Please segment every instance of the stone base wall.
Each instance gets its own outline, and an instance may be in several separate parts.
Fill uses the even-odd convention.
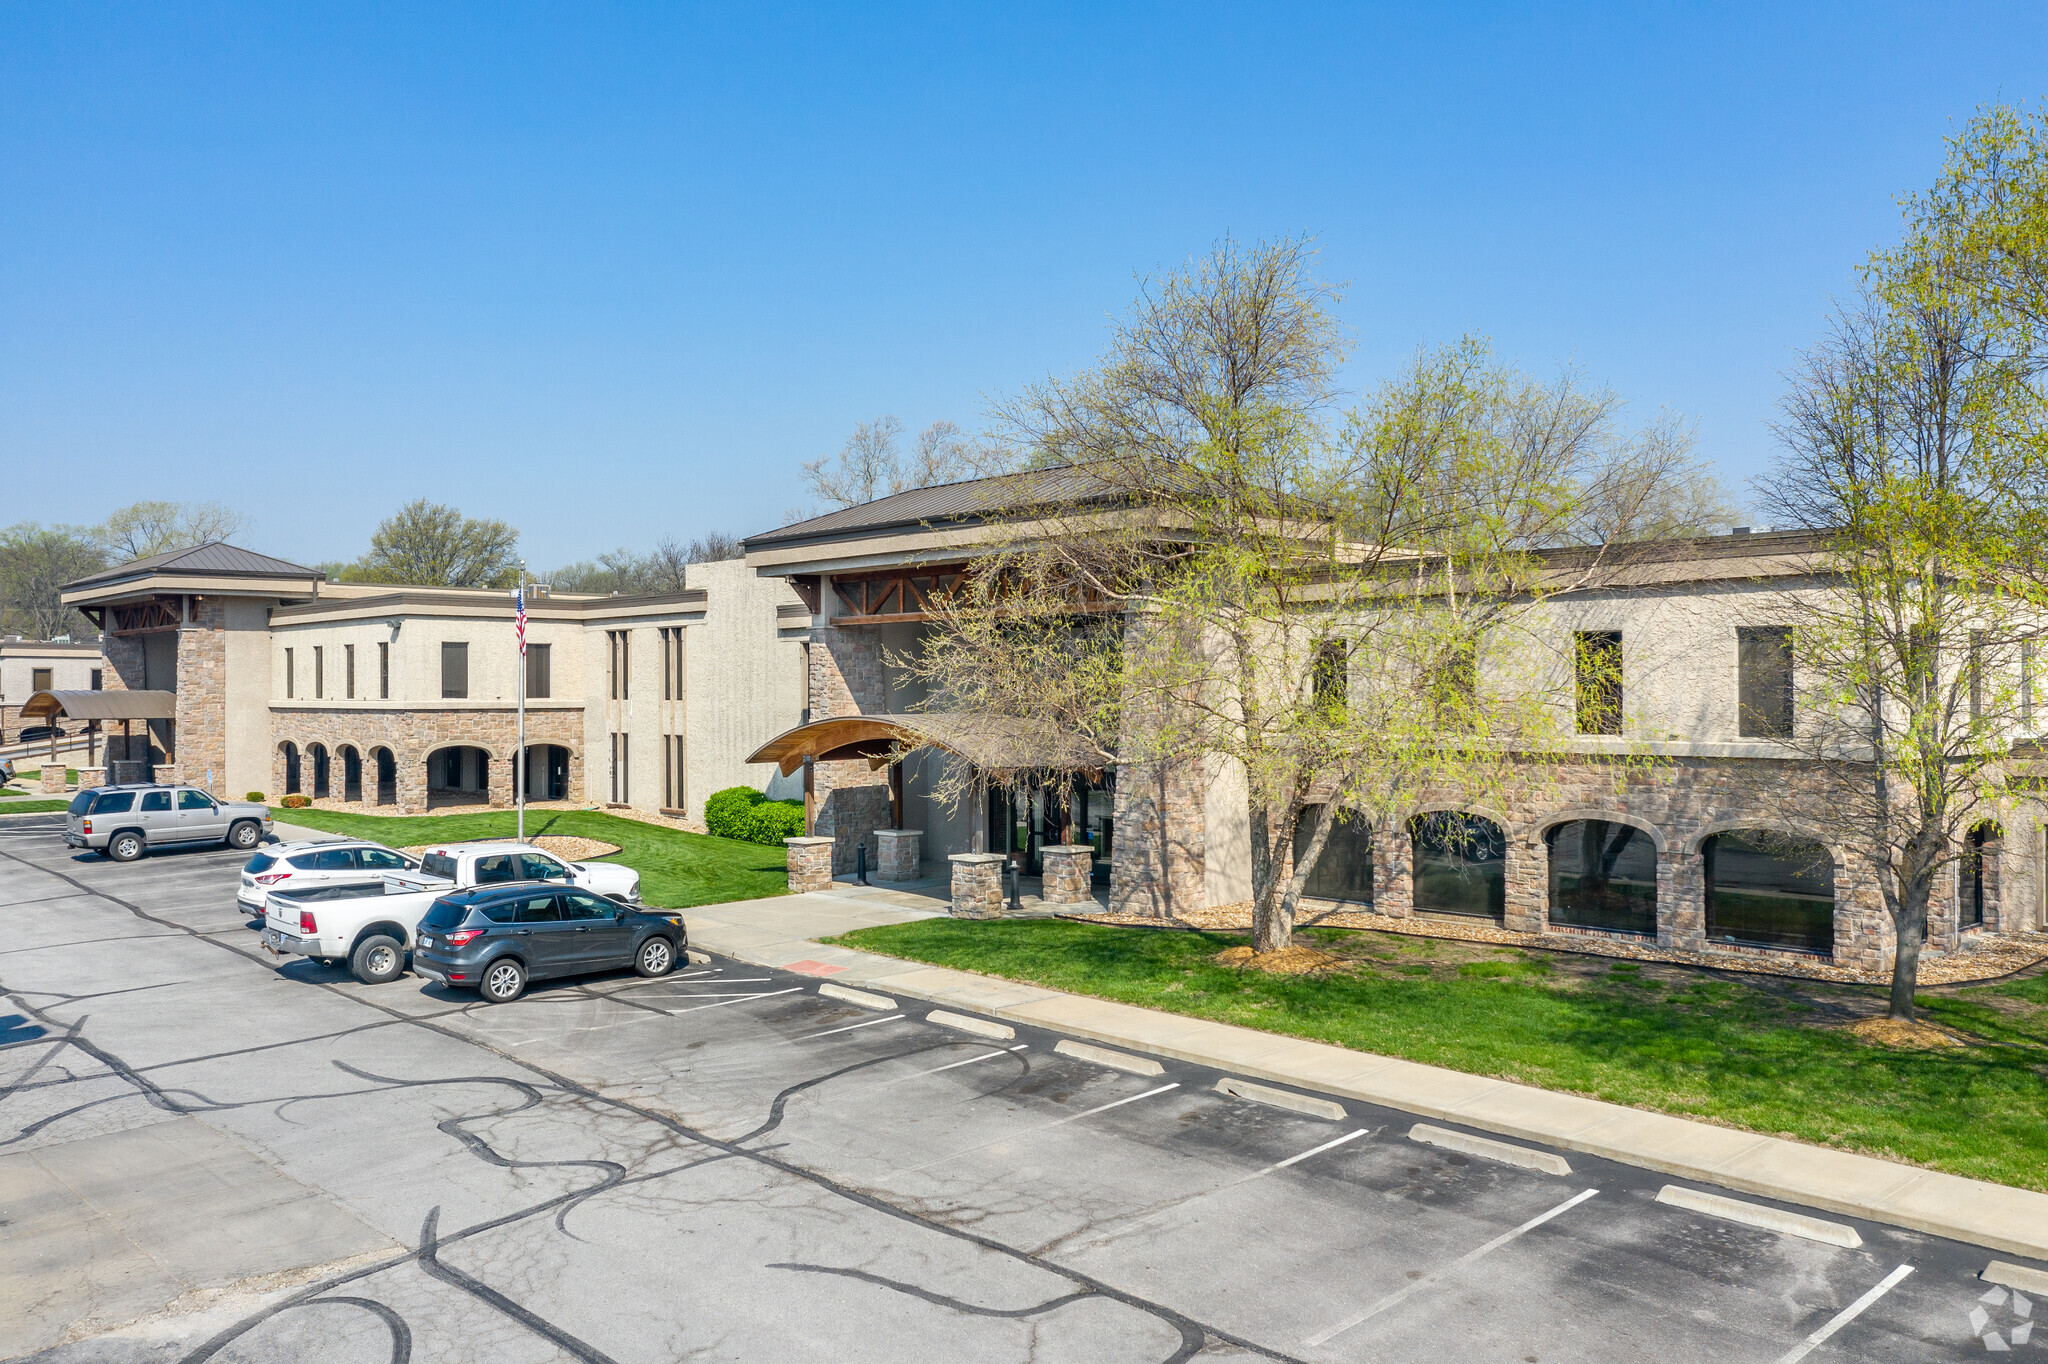
[[[877,860],[876,879],[889,882],[904,882],[918,879],[921,869],[921,850],[922,830],[881,830],[875,835],[880,849]]]
[[[1167,917],[1207,906],[1205,782],[1197,762],[1126,765],[1117,774],[1111,868],[1110,910]]]
[[[200,596],[191,603],[191,621],[179,627],[177,641],[176,758],[191,784],[206,786],[216,798],[226,796],[227,760],[226,621],[224,600]]]
[[[954,854],[949,858],[952,868],[952,891],[951,912],[955,917],[986,918],[1002,917],[1004,908],[1003,871],[1008,859],[1001,853]]]
[[[832,862],[833,840],[819,837],[785,838],[789,891],[794,894],[830,889],[833,883]]]
[[[491,806],[508,809],[514,802],[513,768],[518,736],[517,713],[507,711],[315,710],[273,710],[270,796],[279,797],[286,792],[285,742],[294,743],[300,755],[300,793],[310,795],[313,777],[308,745],[324,744],[330,756],[329,795],[341,796],[345,776],[341,748],[354,747],[362,757],[361,801],[365,808],[377,807],[376,748],[390,750],[396,764],[395,803],[382,808],[402,813],[420,813],[428,809],[428,759],[437,751],[454,745],[481,749],[488,757],[487,793]],[[585,765],[582,752],[583,714],[579,709],[528,711],[526,729],[527,747],[560,746],[569,752],[567,801],[578,803],[585,801]]]
[[[1041,899],[1044,903],[1067,905],[1093,903],[1092,871],[1094,850],[1089,844],[1044,846],[1040,850],[1042,873]]]
[[[859,846],[868,844],[871,862],[877,860],[874,834],[892,825],[887,768],[871,769],[865,759],[812,764],[813,834],[835,838],[834,867],[839,874],[855,871]],[[888,699],[881,645],[872,629],[815,624],[808,649],[811,720],[888,712]]]

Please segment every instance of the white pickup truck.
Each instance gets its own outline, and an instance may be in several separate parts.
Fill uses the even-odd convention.
[[[640,904],[640,876],[633,868],[600,862],[570,863],[532,845],[506,841],[448,845],[426,851],[417,871],[387,872],[380,882],[309,887],[305,890],[272,892],[265,897],[263,945],[275,955],[296,954],[331,963],[347,962],[357,979],[367,984],[384,983],[401,975],[420,920],[436,899],[453,891],[486,885],[528,882],[578,886],[626,905]]]

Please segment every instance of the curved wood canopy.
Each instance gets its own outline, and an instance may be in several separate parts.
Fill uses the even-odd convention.
[[[1042,733],[1022,723],[977,716],[877,714],[822,719],[791,729],[769,741],[748,758],[749,763],[776,763],[784,776],[791,775],[808,759],[815,761],[867,760],[871,768],[881,768],[920,747],[935,747],[967,760],[985,771],[1054,770],[1096,770],[1104,765],[1102,757],[1073,736]]]

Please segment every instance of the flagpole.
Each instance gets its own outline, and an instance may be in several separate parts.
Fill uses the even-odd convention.
[[[514,770],[516,804],[517,840],[523,843],[527,777],[526,770],[528,758],[525,739],[526,675],[523,621],[518,628],[517,685],[517,746],[515,751]],[[525,586],[525,563],[522,559],[519,564],[519,584],[515,592],[515,610],[523,617],[523,594]]]

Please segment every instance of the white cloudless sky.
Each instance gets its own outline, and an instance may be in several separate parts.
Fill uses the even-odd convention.
[[[759,532],[802,501],[797,462],[836,449],[855,422],[893,412],[913,431],[941,416],[976,427],[987,396],[1091,361],[1140,274],[1205,250],[1220,235],[1314,234],[1356,342],[1350,382],[1365,391],[1416,349],[1476,332],[1540,374],[1567,362],[1622,392],[1636,413],[1683,412],[1736,492],[1773,457],[1768,425],[1787,369],[1898,222],[1897,198],[1931,181],[1946,137],[1984,101],[2037,102],[2048,87],[2048,11],[2036,4],[1770,5],[688,7],[676,5],[49,5],[0,9],[0,521],[91,522],[137,497],[225,500],[251,516],[250,546],[300,562],[356,556],[381,516],[419,495],[513,522],[535,567],[711,530]]]

